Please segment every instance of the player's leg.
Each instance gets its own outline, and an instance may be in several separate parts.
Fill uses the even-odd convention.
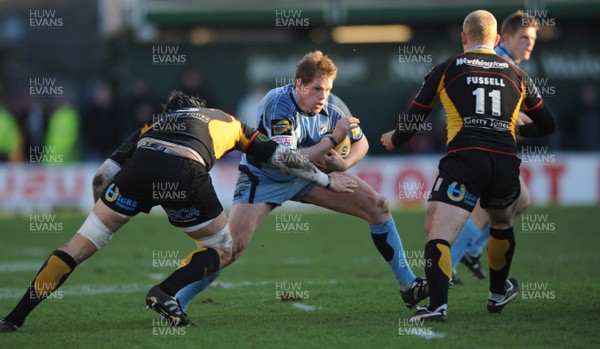
[[[473,275],[479,279],[485,279],[485,273],[480,262],[480,253],[473,255],[468,253],[472,246],[472,245],[477,244],[479,240],[483,238],[484,240],[483,244],[487,243],[487,238],[489,234],[485,234],[483,228],[488,226],[487,214],[485,210],[480,207],[479,202],[474,208],[465,225],[459,234],[456,240],[452,246],[452,254],[453,270],[456,269],[459,262],[463,263]]]
[[[478,207],[477,211],[480,212],[477,214],[478,220],[474,223],[479,226],[481,230],[481,234],[476,239],[472,241],[467,250],[465,257],[473,259],[476,257],[479,259],[488,240],[490,235],[490,227],[487,218],[487,213],[483,214],[484,210]],[[531,197],[530,192],[525,183],[522,177],[519,177],[521,192],[521,194],[517,200],[517,206],[515,212],[515,217],[521,214],[531,205]],[[473,264],[468,261],[464,261],[468,263]]]
[[[517,198],[517,202],[514,215],[517,216],[522,214],[531,204],[531,195],[529,190],[522,177],[520,175],[519,179],[520,187],[520,195],[518,199]]]
[[[264,203],[243,203],[235,204],[231,207],[229,220],[229,224],[232,234],[233,239],[232,256],[231,260],[227,265],[232,263],[239,258],[252,239],[254,233],[272,209],[272,204]]]
[[[290,186],[294,183],[274,183],[263,177],[252,172],[249,167],[240,166],[240,171],[234,192],[234,201],[229,216],[228,225],[233,242],[231,252],[231,258],[220,266],[222,268],[230,264],[238,258],[249,243],[255,231],[271,210],[274,205],[280,205],[289,198]],[[222,269],[211,275],[188,285],[177,292],[176,297],[181,302],[181,308],[185,310],[192,299],[210,285],[218,276]]]
[[[173,325],[182,326],[190,324],[184,312],[192,298],[210,284],[219,275],[218,271],[231,259],[232,240],[225,213],[222,211],[216,218],[183,230],[196,242],[197,248],[188,255],[177,269],[159,284],[151,288],[146,297],[146,302],[148,306],[160,314]]]
[[[369,229],[374,243],[379,252],[389,265],[399,285],[404,300],[407,307],[412,307],[427,296],[426,280],[416,277],[407,262],[402,243],[393,218],[390,213],[387,201],[382,195],[378,193],[365,182],[356,176],[346,173],[359,183],[353,193],[336,193],[319,187],[315,187],[301,198],[302,201],[360,218],[366,221],[369,225]]]
[[[119,228],[127,222],[129,218],[121,215],[112,210],[99,200],[78,231],[66,244],[55,250],[43,264],[31,283],[27,291],[11,313],[7,315],[0,324],[0,332],[14,331],[23,325],[26,318],[33,309],[53,292],[61,286],[73,271],[77,265],[93,255],[96,251],[105,246]]]
[[[466,221],[469,216],[470,212],[466,209],[439,201],[429,201],[425,221],[426,242],[425,249],[425,271],[429,286],[430,300],[429,305],[419,307],[413,318],[416,320],[425,320],[446,321],[446,317],[448,298],[448,287],[452,272],[450,249],[451,244]]]
[[[204,166],[195,161],[183,158],[172,157],[167,160],[171,165],[168,171],[155,171],[155,180],[162,182],[177,182],[178,191],[185,193],[185,201],[171,199],[172,195],[158,195],[166,199],[157,200],[153,204],[160,204],[167,214],[170,223],[182,230],[196,242],[197,248],[184,258],[180,266],[161,283],[151,288],[146,297],[146,304],[151,308],[159,313],[174,326],[187,325],[189,322],[182,308],[186,308],[189,301],[186,297],[186,305],[182,307],[176,295],[186,287],[208,278],[214,279],[213,275],[231,260],[232,239],[227,223],[227,219],[213,186],[211,178]]]
[[[520,195],[521,183],[519,176],[519,166],[521,161],[515,156],[492,154],[494,166],[493,175],[488,185],[483,192],[481,199],[481,207],[487,210],[490,224],[490,236],[488,244],[488,255],[490,279],[489,295],[487,307],[489,313],[498,313],[511,301],[516,298],[519,291],[519,283],[515,278],[508,279],[516,245],[513,222],[518,205],[518,199]]]
[[[512,205],[504,209],[488,208],[487,210],[490,220],[490,236],[488,244],[488,258],[489,264],[490,282],[488,306],[488,312],[493,313],[499,313],[507,303],[516,298],[519,290],[519,284],[517,280],[513,278],[508,278],[516,245],[514,231],[512,221],[519,203],[515,202]]]
[[[206,289],[221,273],[223,268],[235,261],[242,253],[249,243],[254,233],[271,209],[271,205],[264,203],[258,203],[256,204],[236,204],[231,208],[228,226],[233,240],[231,258],[224,263],[222,259],[220,269],[213,274],[200,280],[194,282],[184,287],[177,292],[175,296],[179,301],[182,310],[185,311],[194,297]]]

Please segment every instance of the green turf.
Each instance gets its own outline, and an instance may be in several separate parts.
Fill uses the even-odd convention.
[[[144,216],[135,219],[117,234],[107,248],[80,266],[61,289],[61,297],[46,300],[31,315],[19,333],[0,334],[0,348],[157,348],[161,347],[188,348],[431,348],[432,344],[445,348],[541,348],[558,347],[579,348],[600,346],[597,333],[600,328],[600,279],[596,275],[600,261],[599,208],[537,208],[527,213],[544,215],[547,233],[522,233],[520,219],[516,221],[518,243],[512,274],[531,287],[526,299],[524,293],[500,315],[488,315],[486,311],[487,282],[476,281],[461,265],[459,275],[467,285],[450,289],[449,322],[445,324],[426,324],[421,329],[401,323],[413,313],[402,305],[392,274],[373,246],[365,224],[357,219],[333,213],[302,213],[298,216],[301,232],[283,232],[276,222],[276,211],[265,221],[243,256],[218,279],[222,286],[210,288],[198,297],[187,312],[200,326],[176,331],[154,324],[156,313],[143,310],[146,290],[171,269],[154,267],[153,263],[167,263],[163,257],[153,258],[153,253],[174,254],[180,259],[195,247],[184,234],[169,226],[164,217]],[[0,219],[0,317],[10,311],[35,273],[34,269],[46,259],[51,250],[66,241],[82,221],[83,217],[59,214],[54,218],[64,226],[57,232],[31,232],[29,217]],[[424,245],[423,212],[396,212],[395,217],[407,252],[417,257]],[[317,307],[313,312],[294,308],[293,302],[276,300],[276,284],[300,286],[301,304]],[[416,331],[444,335],[443,339],[427,339],[406,333]],[[547,288],[543,291],[530,290],[534,286]],[[414,271],[423,276],[422,265]],[[89,291],[105,291],[92,296]]]

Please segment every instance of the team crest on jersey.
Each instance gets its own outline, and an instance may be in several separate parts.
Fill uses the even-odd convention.
[[[293,129],[289,120],[280,120],[278,121],[272,125],[272,131],[274,135],[280,135],[288,133]]]

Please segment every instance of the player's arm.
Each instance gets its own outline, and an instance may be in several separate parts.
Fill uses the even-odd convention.
[[[359,126],[352,128],[348,135],[351,142],[350,152],[345,159],[335,151],[330,151],[325,155],[316,161],[314,163],[322,170],[326,172],[337,171],[345,171],[358,163],[367,154],[369,147],[368,141]]]
[[[540,106],[532,110],[528,110],[526,115],[531,119],[531,123],[524,124],[518,127],[518,134],[523,137],[534,138],[543,137],[555,131],[555,125],[554,116],[550,108],[543,102]]]
[[[337,192],[353,192],[353,188],[357,187],[357,183],[352,179],[340,173],[336,173],[326,174],[322,172],[304,156],[295,151],[272,140],[267,136],[258,131],[254,130],[240,122],[241,127],[240,132],[240,138],[237,149],[255,157],[264,162],[270,163],[291,174],[309,181],[321,187]]]
[[[332,133],[322,138],[319,143],[309,147],[300,148],[300,153],[308,157],[309,161],[313,162],[318,160],[336,147],[339,143],[343,141],[350,131],[353,128],[361,121],[357,118],[351,117],[345,117],[337,121]]]
[[[123,144],[109,156],[99,168],[93,177],[92,186],[94,202],[98,200],[101,194],[108,185],[114,178],[114,177],[121,169],[126,160],[131,157],[135,149],[143,128],[141,128],[131,134]]]
[[[419,129],[418,125],[425,122],[426,118],[430,113],[438,99],[441,88],[441,81],[446,67],[450,59],[444,63],[433,68],[430,73],[426,76],[422,85],[419,91],[411,103],[405,111],[399,115],[398,123],[394,129],[382,135],[380,140],[383,145],[389,150],[396,148],[410,139],[416,134]]]
[[[533,83],[532,79],[530,78],[523,72],[524,77],[523,82],[526,95],[521,105],[521,109],[532,122],[518,126],[518,133],[520,136],[534,138],[543,137],[555,131],[555,124],[553,112],[551,110],[546,104],[539,93],[537,88]]]

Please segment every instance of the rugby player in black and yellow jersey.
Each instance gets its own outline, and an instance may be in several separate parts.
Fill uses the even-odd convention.
[[[490,313],[499,313],[506,304],[516,298],[519,288],[518,280],[508,277],[515,246],[513,223],[515,203],[520,193],[519,170],[520,160],[517,156],[516,136],[541,137],[553,132],[555,126],[552,113],[524,72],[495,53],[493,49],[499,40],[496,20],[492,14],[481,9],[468,15],[464,21],[461,35],[464,53],[450,58],[432,69],[412,103],[402,115],[400,120],[424,120],[439,99],[447,115],[447,154],[439,163],[439,173],[429,197],[425,223],[426,238],[425,255],[425,269],[430,291],[430,304],[418,308],[412,319],[447,321],[448,282],[452,274],[450,247],[478,200],[488,214],[491,230],[488,251],[490,270],[490,291],[487,307]],[[415,134],[400,131],[419,129],[400,124],[396,129],[382,135],[381,142],[388,150],[399,146]],[[517,127],[517,118],[521,109],[534,122]],[[420,116],[407,119],[407,115]]]
[[[182,326],[190,323],[174,295],[185,286],[209,276],[228,263],[231,258],[232,241],[225,214],[214,190],[208,173],[215,162],[225,153],[236,149],[278,166],[285,171],[337,192],[352,192],[357,185],[354,180],[340,173],[324,174],[297,152],[284,147],[220,110],[205,108],[202,100],[175,91],[171,95],[161,115],[152,123],[139,130],[103,164],[94,180],[95,199],[100,198],[81,227],[69,242],[53,252],[43,264],[23,297],[10,314],[0,321],[0,332],[12,332],[21,327],[30,312],[62,284],[77,266],[107,244],[117,230],[140,212],[148,213],[153,206],[161,205],[167,213],[170,222],[181,229],[196,242],[197,248],[184,259],[178,269],[148,292],[146,303],[173,325]],[[339,139],[350,131],[350,122],[340,124],[334,132]]]

